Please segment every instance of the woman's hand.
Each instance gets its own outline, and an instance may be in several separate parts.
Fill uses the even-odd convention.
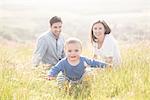
[[[105,62],[111,64],[113,60],[113,57],[105,57]]]
[[[97,55],[94,54],[93,59],[97,59]]]

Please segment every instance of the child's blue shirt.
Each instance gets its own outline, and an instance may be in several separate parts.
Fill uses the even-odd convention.
[[[77,66],[72,66],[72,65],[68,63],[66,56],[65,58],[64,58],[60,61],[54,66],[50,69],[49,73],[49,77],[50,76],[56,77],[59,72],[62,71],[62,72],[68,79],[73,81],[80,80],[80,79],[84,73],[85,71],[86,66],[85,63],[89,66],[93,67],[97,67],[104,68],[106,65],[106,63],[98,61],[84,57],[80,57],[80,61],[79,64],[75,65]]]

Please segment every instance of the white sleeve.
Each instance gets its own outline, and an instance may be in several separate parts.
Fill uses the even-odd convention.
[[[108,54],[109,58],[110,56],[113,57],[113,63],[115,64],[119,64],[121,61],[120,51],[118,47],[117,41],[115,40],[113,36],[110,35],[106,42],[106,48],[107,50],[105,51],[109,52]],[[108,50],[109,50],[110,51],[108,51]]]
[[[94,54],[98,55],[97,46],[96,48],[96,43],[93,43],[93,48],[92,49]]]
[[[106,38],[103,45],[103,55],[105,55],[105,57],[113,57],[114,47],[114,40],[113,42],[110,38]]]

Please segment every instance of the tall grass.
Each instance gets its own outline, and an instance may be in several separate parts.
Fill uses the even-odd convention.
[[[128,45],[121,45],[122,64],[115,68],[111,69],[99,70],[88,82],[88,87],[85,87],[84,84],[77,87],[72,95],[70,95],[63,91],[59,91],[56,85],[56,81],[48,81],[43,78],[43,75],[46,75],[47,71],[44,70],[42,66],[40,66],[36,69],[32,69],[31,58],[33,49],[32,45],[27,44],[21,45],[23,44],[16,44],[15,48],[5,45],[1,44],[0,47],[0,100],[72,100],[76,99],[81,100],[103,100],[108,99],[108,100],[112,99],[131,100],[149,100],[150,98],[150,62],[150,44],[147,42],[142,42],[138,44]],[[84,54],[88,54],[88,51],[84,51]]]

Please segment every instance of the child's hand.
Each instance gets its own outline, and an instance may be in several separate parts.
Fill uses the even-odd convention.
[[[48,75],[47,80],[54,80],[56,78],[52,76],[49,76]]]

